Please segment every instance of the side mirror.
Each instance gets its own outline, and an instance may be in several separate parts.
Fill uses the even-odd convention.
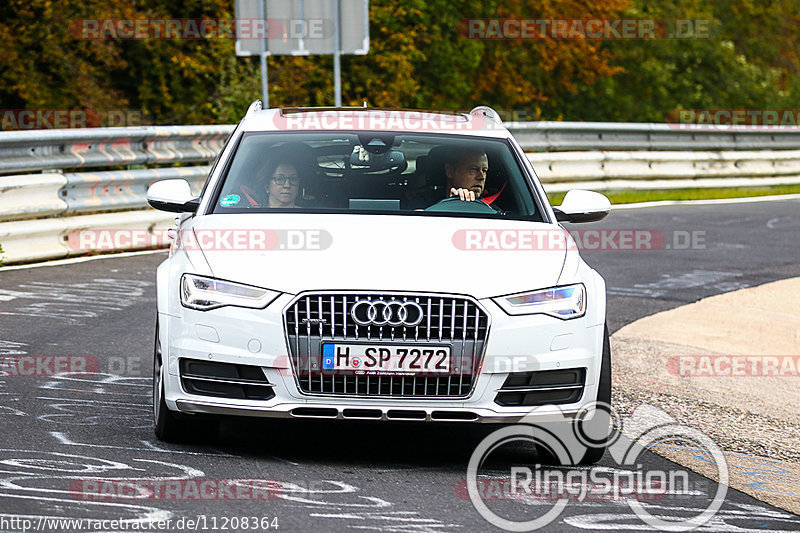
[[[611,209],[611,204],[609,199],[602,194],[596,192],[584,190],[569,190],[565,196],[561,205],[553,208],[559,221],[578,223],[599,221],[607,216]]]
[[[180,179],[168,179],[153,183],[148,189],[146,197],[149,205],[156,209],[169,212],[175,212],[179,213],[186,212],[195,213],[199,205],[199,198],[193,198],[190,186],[186,180]]]

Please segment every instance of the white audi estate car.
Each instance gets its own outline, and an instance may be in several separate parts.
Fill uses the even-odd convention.
[[[604,280],[582,260],[562,222],[600,221],[611,209],[606,197],[586,190],[569,191],[560,206],[552,207],[525,153],[491,108],[481,106],[468,113],[352,108],[263,109],[256,100],[235,129],[212,168],[198,198],[185,180],[155,182],[147,191],[150,206],[179,214],[169,256],[157,269],[157,312],[153,390],[155,433],[162,440],[176,440],[189,425],[221,415],[410,422],[517,422],[535,409],[536,416],[557,412],[591,419],[596,401],[610,403],[611,379]],[[585,456],[583,462],[598,461],[603,448]]]

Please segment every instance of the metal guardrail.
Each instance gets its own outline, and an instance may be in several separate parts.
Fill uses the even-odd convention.
[[[142,165],[207,162],[213,159],[233,130],[233,125],[212,126],[161,126],[0,132],[0,174],[49,170],[105,167],[119,165]],[[800,149],[800,128],[783,130],[766,128],[760,129],[732,126],[704,127],[673,124],[584,122],[510,122],[505,124],[526,152],[605,150],[677,150],[681,151],[720,150]]]
[[[84,213],[101,211],[133,209],[147,207],[146,192],[150,184],[163,179],[177,178],[188,180],[194,193],[199,194],[202,185],[210,169],[210,166],[190,166],[185,167],[120,171],[69,173],[63,174],[66,182],[59,192],[60,198],[66,202],[65,214]]]
[[[548,193],[564,192],[570,189],[590,189],[598,191],[627,189],[654,190],[753,187],[800,184],[800,150],[784,150],[732,151],[595,151],[571,152],[544,152],[528,153],[528,158]]]
[[[593,182],[612,179],[644,180],[659,179],[687,180],[755,177],[800,176],[800,150],[761,150],[757,151],[598,151],[572,152],[547,152],[529,153],[528,157],[542,183],[576,182],[580,181]]]
[[[198,194],[209,171],[210,166],[190,166],[186,167],[76,173],[48,173],[11,176],[0,176],[0,222],[7,221],[110,211],[122,211],[147,207],[146,192],[149,185],[162,179],[180,178],[188,181],[194,193]]]
[[[171,177],[185,178],[198,193],[214,159],[235,127],[231,125],[215,126],[166,126],[0,132],[0,244],[4,247],[5,263],[37,261],[87,253],[84,247],[73,245],[78,231],[130,231],[157,236],[173,224],[174,215],[146,209],[145,191],[152,182]],[[755,129],[740,127],[720,127],[713,129],[662,124],[547,122],[505,123],[526,152],[549,193],[574,188],[610,189],[639,188],[730,187],[800,183],[800,130]],[[200,164],[177,167],[107,170],[103,168],[181,164]],[[141,249],[141,244],[115,244],[115,249]],[[85,173],[74,170],[95,169]]]
[[[0,174],[61,169],[73,169],[127,165],[144,165],[206,162],[213,160],[234,128],[230,125],[217,126],[165,126],[18,131],[0,133]]]
[[[615,150],[677,150],[681,151],[716,150],[800,149],[800,128],[758,128],[739,126],[715,126],[645,123],[573,122],[509,122],[505,124],[525,151],[535,152],[546,151]]]

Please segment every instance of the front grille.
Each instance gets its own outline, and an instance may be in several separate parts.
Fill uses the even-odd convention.
[[[503,386],[498,392],[495,402],[503,406],[534,406],[576,403],[583,394],[586,372],[585,368],[571,369],[510,373]]]
[[[489,328],[489,316],[474,300],[464,297],[423,294],[371,293],[316,293],[300,296],[286,309],[284,317],[294,373],[301,393],[320,395],[372,397],[443,398],[464,398],[471,393],[480,364]],[[447,375],[407,376],[367,376],[351,372],[323,370],[321,363],[322,344],[330,342],[349,342],[354,341],[374,344],[393,343],[429,345],[451,345],[451,373]],[[362,326],[355,323],[350,314],[352,305],[361,299],[416,302],[423,309],[422,320],[415,326],[370,325]]]
[[[200,395],[238,399],[263,400],[269,400],[275,396],[272,387],[261,368],[256,366],[214,362],[189,359],[180,359],[179,365],[181,381],[184,389],[189,393]]]

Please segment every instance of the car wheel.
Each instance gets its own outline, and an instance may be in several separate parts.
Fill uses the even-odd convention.
[[[608,328],[605,326],[604,331],[602,360],[600,376],[598,386],[598,392],[597,403],[600,409],[604,410],[610,408],[612,387],[611,384],[611,354]],[[607,439],[603,439],[595,442],[593,446],[587,448],[585,455],[579,463],[581,465],[590,465],[598,463],[604,454],[607,447]]]
[[[609,335],[607,325],[604,331],[600,376],[598,385],[597,406],[599,410],[606,411],[611,404],[611,357]],[[585,446],[586,450],[583,457],[573,463],[577,465],[589,465],[596,464],[603,456],[608,444],[607,436],[598,440],[591,439],[588,435],[592,433],[588,426],[589,422],[578,421],[569,423],[570,426],[577,423],[577,427],[569,429],[574,430],[583,435],[582,444],[592,444]],[[554,451],[537,441],[536,448],[538,463],[551,465],[570,466],[559,459]],[[607,419],[604,415],[595,421],[605,422]]]
[[[162,353],[159,332],[158,322],[156,320],[153,366],[153,408],[154,430],[156,437],[160,440],[168,442],[176,442],[185,432],[184,421],[179,419],[176,414],[169,410],[164,399],[163,367],[162,360]]]

